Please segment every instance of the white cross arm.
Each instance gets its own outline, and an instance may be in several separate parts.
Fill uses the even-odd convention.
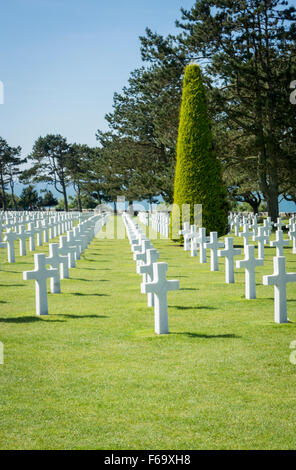
[[[34,270],[32,271],[27,271],[23,272],[23,280],[37,280],[37,281],[41,279],[40,272],[39,270]],[[58,274],[58,270],[56,269],[51,268],[42,273],[42,277],[45,278],[49,278],[56,277]]]

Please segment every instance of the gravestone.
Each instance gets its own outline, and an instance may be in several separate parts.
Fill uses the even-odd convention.
[[[64,235],[59,237],[60,244],[59,245],[59,251],[60,255],[69,257],[68,258],[68,264],[69,268],[75,268],[76,264],[76,248],[74,247],[70,247],[68,243],[67,236]]]
[[[40,221],[37,221],[36,224],[35,229],[37,236],[37,246],[43,246],[43,240],[42,235],[43,229]]]
[[[153,280],[153,264],[157,262],[159,255],[158,251],[155,249],[148,249],[146,255],[146,263],[141,265],[137,265],[137,272],[138,274],[142,274],[143,278],[143,283],[150,282],[154,281]],[[149,307],[153,307],[154,305],[154,294],[150,292],[147,294],[148,306]]]
[[[249,230],[249,226],[248,224],[244,224],[243,227],[243,231],[239,233],[239,237],[242,237],[244,241],[244,249],[248,244],[249,246],[249,241],[250,237],[253,233],[253,232]]]
[[[245,260],[236,260],[236,268],[245,268],[245,295],[246,299],[256,299],[256,283],[255,270],[257,266],[264,266],[264,259],[255,259],[255,245],[247,245],[245,248]]]
[[[60,293],[60,278],[62,279],[69,278],[68,260],[68,256],[61,256],[59,252],[59,247],[58,243],[50,243],[49,246],[49,255],[46,259],[47,263],[53,268],[58,270],[59,275],[56,279],[54,278],[50,279],[51,285],[51,293]]]
[[[5,233],[4,240],[7,244],[7,251],[8,259],[8,263],[15,263],[15,252],[14,241],[18,239],[18,235],[14,232],[12,232],[12,229],[7,229],[9,230]]]
[[[181,230],[180,229],[179,234],[183,236],[184,240],[184,251],[189,251],[190,248],[189,239],[187,239],[187,235],[190,234],[190,226],[189,222],[185,222],[183,225],[183,230]]]
[[[273,275],[263,276],[263,285],[274,285],[274,314],[275,322],[280,324],[288,322],[287,313],[287,306],[286,287],[287,283],[292,282],[296,282],[296,273],[286,273],[285,258],[284,256],[280,257],[274,257],[273,259],[274,271]]]
[[[228,237],[226,238],[225,239],[225,249],[223,250],[219,250],[218,252],[218,256],[221,257],[225,257],[225,282],[228,283],[234,283],[234,257],[240,255],[241,253],[241,249],[233,247],[233,239],[232,237]]]
[[[27,234],[25,229],[25,225],[20,225],[18,234],[19,242],[19,246],[20,256],[26,256],[26,239],[28,238],[28,234]]]
[[[296,224],[293,224],[293,225],[289,232],[289,236],[292,241],[293,246],[292,247],[292,253],[295,254],[296,254]]]
[[[47,283],[47,279],[49,278],[58,276],[58,271],[55,269],[46,269],[46,255],[44,254],[34,253],[34,261],[35,269],[32,271],[27,271],[23,272],[23,280],[35,280],[36,309],[36,313],[39,317],[39,315],[47,315],[48,313]]]
[[[278,229],[276,230],[282,230],[283,224],[282,220],[279,216],[279,218],[277,218],[277,222],[275,224],[274,222],[274,226]]]
[[[289,240],[284,240],[283,236],[283,232],[282,230],[278,230],[276,233],[276,239],[275,241],[271,241],[270,244],[271,247],[276,247],[276,256],[279,257],[283,256],[284,254],[283,250],[284,246],[288,246],[289,244]]]
[[[191,225],[190,228],[190,232],[185,235],[184,240],[184,245],[185,243],[185,236],[186,238],[186,243],[189,243],[191,252],[191,256],[194,256],[194,239],[197,234],[196,229],[196,225]]]
[[[269,240],[269,235],[268,237],[265,233],[265,230],[263,226],[259,226],[258,229],[257,235],[254,235],[253,237],[253,241],[258,243],[258,258],[264,260],[264,246]]]
[[[269,237],[271,233],[273,224],[272,223],[271,218],[269,217],[266,218],[268,219],[265,219],[263,223],[264,231],[265,235]]]
[[[200,227],[198,233],[195,237],[195,241],[199,246],[200,259],[200,263],[202,264],[207,262],[206,251],[206,249],[205,244],[209,241],[209,237],[206,236],[206,230],[204,227]]]
[[[142,250],[134,253],[133,257],[135,261],[136,260],[138,266],[140,264],[144,264],[148,261],[146,261],[147,253],[148,250],[153,248],[153,246],[150,242],[150,240],[143,240],[142,243]]]
[[[205,247],[206,249],[210,249],[211,263],[211,271],[217,271],[219,270],[218,259],[218,249],[220,248],[224,248],[224,244],[223,242],[219,242],[218,237],[218,233],[216,232],[210,232],[210,241],[207,243],[205,243]]]
[[[26,232],[28,236],[29,240],[29,250],[31,251],[35,251],[35,235],[36,233],[35,228],[33,223],[28,223],[28,229]]]
[[[67,241],[69,246],[71,247],[75,247],[76,253],[75,251],[76,259],[77,260],[79,260],[82,249],[82,242],[80,239],[76,239],[74,236],[74,234],[73,230],[69,230],[71,231],[67,231]]]
[[[153,282],[141,283],[141,292],[146,294],[150,293],[154,294],[154,298],[155,326],[155,332],[158,334],[169,334],[168,320],[167,297],[167,292],[173,290],[179,289],[179,280],[167,280],[166,275],[168,267],[167,263],[153,263]]]

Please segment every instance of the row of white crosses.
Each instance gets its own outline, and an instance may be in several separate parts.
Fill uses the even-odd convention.
[[[157,262],[159,254],[153,247],[149,239],[147,239],[141,229],[133,221],[129,214],[123,213],[122,217],[125,225],[127,234],[133,254],[134,259],[137,264],[137,273],[142,275],[141,293],[147,294],[149,308],[154,306],[155,326],[155,334],[169,334],[167,295],[168,291],[179,289],[179,280],[167,280],[166,276],[168,267],[167,263]]]
[[[151,222],[153,230],[160,233],[163,237],[167,238],[169,237],[170,217],[169,212],[153,211],[151,217]]]
[[[46,243],[51,239],[73,228],[73,224],[74,220],[82,220],[90,214],[82,216],[80,213],[62,213],[52,217],[48,214],[43,212],[44,213],[39,213],[41,218],[37,219],[38,214],[33,213],[28,215],[16,215],[19,213],[14,213],[14,219],[6,219],[7,224],[3,224],[4,218],[0,219],[0,248],[7,248],[7,258],[9,263],[15,263],[15,241],[19,240],[20,256],[26,256],[26,240],[29,239],[29,251],[36,251],[35,237],[37,237],[37,246],[42,246],[44,241]],[[4,234],[4,243],[2,243],[2,232],[5,228],[6,232]]]
[[[139,219],[142,224],[148,226],[149,226],[150,220],[150,213],[147,211],[139,211],[138,214]]]
[[[34,254],[34,271],[23,271],[23,280],[35,280],[36,312],[37,315],[48,315],[47,279],[50,279],[50,290],[52,294],[56,294],[61,293],[60,280],[62,279],[69,278],[69,268],[76,267],[76,260],[80,258],[81,253],[86,249],[93,238],[108,220],[108,215],[104,215],[92,216],[82,222],[73,230],[68,231],[66,236],[60,236],[60,243],[53,243],[49,244],[49,256],[43,253]],[[49,270],[46,266],[50,266]]]
[[[263,226],[258,226],[256,218],[250,221],[250,227],[246,217],[242,221],[243,232],[235,232],[244,239],[244,249],[245,259],[236,261],[236,267],[245,269],[245,297],[248,299],[256,299],[256,288],[255,271],[257,266],[263,266],[264,262],[264,246],[269,240],[272,228],[270,218],[266,219]],[[234,283],[234,257],[241,255],[241,249],[234,247],[232,237],[225,238],[225,249],[219,250],[224,244],[218,241],[218,237],[216,232],[210,232],[210,241],[207,240],[205,229],[201,227],[198,231],[194,225],[189,228],[189,224],[185,223],[183,228],[180,232],[184,238],[184,250],[188,252],[191,243],[191,256],[197,256],[197,245],[199,245],[200,253],[200,262],[205,264],[206,260],[205,249],[211,249],[211,270],[216,271],[219,269],[217,256],[221,257],[225,257],[225,279],[226,283]],[[275,225],[277,228],[276,239],[270,242],[270,246],[276,248],[276,256],[274,259],[274,274],[270,276],[263,276],[263,285],[275,285],[275,323],[284,323],[288,321],[287,317],[286,284],[289,282],[296,282],[296,274],[292,273],[286,273],[285,262],[285,258],[283,252],[284,247],[289,245],[289,240],[285,240],[281,229],[283,225],[280,217]],[[293,253],[295,253],[294,246],[294,232],[296,232],[296,227],[294,220],[290,220],[288,225],[290,238],[293,242]],[[255,246],[250,244],[251,236],[253,241],[258,242],[258,258],[255,257]],[[257,234],[251,232],[249,227],[256,229]],[[241,227],[240,222],[237,227]],[[237,220],[234,218],[233,223]]]

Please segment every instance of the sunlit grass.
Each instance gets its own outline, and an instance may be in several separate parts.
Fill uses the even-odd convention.
[[[180,290],[168,294],[170,335],[158,336],[154,334],[153,310],[147,307],[146,296],[140,294],[140,278],[137,274],[128,241],[95,239],[71,273],[71,279],[62,281],[62,295],[49,295],[49,317],[35,317],[34,281],[22,281],[22,270],[33,270],[33,254],[17,259],[15,264],[5,263],[4,250],[0,250],[2,270],[0,274],[0,341],[4,342],[5,364],[0,366],[0,448],[5,449],[190,449],[290,449],[296,446],[295,422],[296,414],[296,367],[289,362],[290,342],[296,339],[296,284],[288,284],[288,315],[291,323],[277,326],[273,321],[273,288],[262,286],[262,275],[273,273],[272,258],[276,250],[267,247],[265,266],[257,269],[257,300],[245,300],[244,295],[244,271],[236,269],[234,286],[224,283],[224,260],[219,260],[220,272],[211,273],[209,263],[200,266],[198,258],[191,258],[188,252],[166,240],[155,240],[155,247],[160,251],[160,261],[167,261],[169,265],[168,276],[180,280]],[[291,246],[285,249],[288,271],[296,271],[296,255],[292,255]],[[47,253],[47,246],[37,250]],[[234,241],[241,246],[241,238]]]

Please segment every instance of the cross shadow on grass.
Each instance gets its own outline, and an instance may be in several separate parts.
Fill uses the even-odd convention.
[[[217,339],[221,338],[224,339],[228,339],[226,338],[232,339],[236,338],[237,339],[241,338],[241,337],[234,334],[228,333],[230,334],[216,334],[218,335],[212,334],[208,334],[189,332],[171,332],[171,334],[176,335],[182,335],[186,336],[190,338],[196,338],[213,339]]]
[[[68,314],[64,313],[66,314],[54,314],[51,316],[61,316],[66,318],[75,319],[81,319],[98,318],[109,318],[108,316],[102,315],[92,314],[94,315],[88,314],[90,315],[82,315]],[[66,321],[64,320],[56,320],[59,321]]]
[[[169,308],[176,308],[178,310],[214,310],[218,309],[216,307],[208,306],[176,306],[170,305]]]
[[[187,290],[196,291],[201,289],[195,288],[181,288],[178,290]]]
[[[0,287],[6,287],[4,288],[13,287],[22,287],[26,285],[24,284],[6,284],[8,285],[4,284],[0,284]]]
[[[44,319],[36,316],[30,316],[26,317],[22,317],[4,318],[0,318],[0,323],[12,323],[16,324],[31,323],[37,322],[44,321]],[[65,322],[65,320],[49,320],[52,322]],[[50,318],[49,314],[43,317],[45,317]]]
[[[109,296],[109,294],[102,294],[98,293],[86,294],[78,292],[73,292],[69,294],[72,294],[70,295],[83,296],[100,296],[98,297],[105,296]]]
[[[23,271],[19,270],[21,271],[15,271],[2,269],[3,272],[11,273],[15,274],[19,274]]]

